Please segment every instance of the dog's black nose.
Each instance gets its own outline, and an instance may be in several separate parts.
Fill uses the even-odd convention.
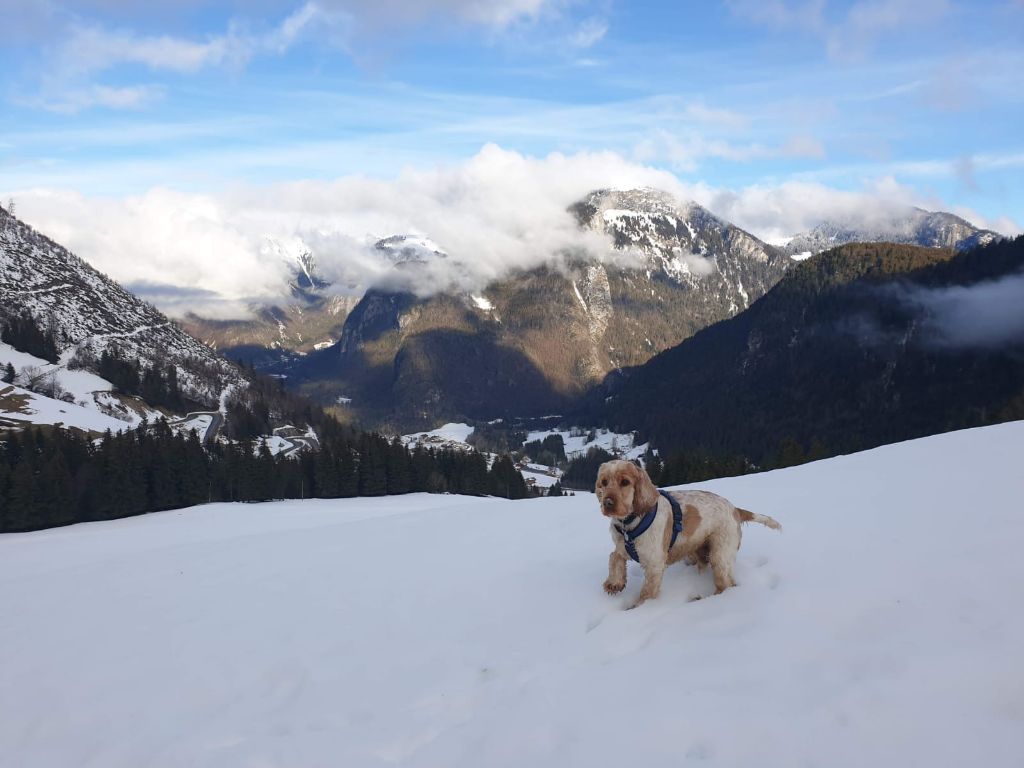
[[[614,503],[613,499],[609,498],[606,498],[603,503],[604,507],[609,509],[613,507]]]

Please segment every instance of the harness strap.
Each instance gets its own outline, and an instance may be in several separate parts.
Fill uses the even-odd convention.
[[[657,509],[657,505],[646,513],[637,526],[630,530],[626,529],[619,524],[615,524],[616,529],[623,537],[625,546],[627,553],[632,560],[639,562],[639,558],[635,546],[635,542],[650,526],[656,517]]]
[[[671,506],[673,515],[672,535],[669,547],[669,552],[676,542],[677,538],[681,533],[683,528],[683,514],[679,503],[671,494],[663,490],[659,489],[659,493],[668,500]]]
[[[630,530],[625,529],[622,524],[615,524],[616,530],[623,536],[625,549],[632,560],[639,562],[635,542],[652,524],[657,514],[658,504],[656,503],[652,509],[644,515],[637,526]],[[671,540],[669,546],[669,552],[674,545],[683,528],[683,515],[679,503],[667,492],[659,489],[659,493],[668,500],[671,506],[673,518]],[[632,514],[623,519],[623,523],[628,524],[636,519],[636,515]]]

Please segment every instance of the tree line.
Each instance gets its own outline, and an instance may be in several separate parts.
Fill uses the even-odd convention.
[[[253,502],[288,499],[394,495],[420,491],[525,498],[531,493],[508,455],[497,458],[490,467],[483,454],[449,449],[407,448],[397,438],[390,440],[376,433],[361,433],[339,425],[327,427],[317,451],[306,451],[293,458],[272,455],[265,445],[246,440],[204,447],[195,432],[175,433],[163,419],[135,430],[106,434],[96,442],[78,431],[31,429],[18,433],[8,433],[0,447],[0,532],[29,531],[81,522],[113,519],[210,502],[231,501]]]
[[[28,310],[24,310],[19,314],[15,314],[4,319],[0,318],[0,340],[16,349],[46,360],[51,363],[56,363],[59,358],[57,336],[54,324],[48,323],[44,328],[40,326]]]

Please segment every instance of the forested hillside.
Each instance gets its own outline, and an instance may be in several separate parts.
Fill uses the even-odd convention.
[[[637,428],[666,454],[683,451],[714,456],[743,456],[759,464],[791,464],[806,458],[838,454],[930,434],[1024,417],[1024,276],[1024,237],[963,252],[888,244],[852,244],[828,251],[793,268],[776,287],[739,316],[712,326],[645,365],[610,377],[594,395],[588,413],[620,430]]]

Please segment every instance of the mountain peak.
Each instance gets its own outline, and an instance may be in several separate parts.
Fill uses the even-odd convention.
[[[374,246],[376,250],[395,265],[412,264],[424,264],[437,259],[445,259],[448,255],[441,247],[427,237],[409,234],[396,234],[377,241]]]
[[[800,233],[789,240],[782,249],[789,255],[809,255],[852,242],[886,242],[965,250],[1003,238],[997,232],[978,228],[959,216],[948,212],[935,212],[916,207],[889,211],[887,215],[825,220],[806,232]]]

